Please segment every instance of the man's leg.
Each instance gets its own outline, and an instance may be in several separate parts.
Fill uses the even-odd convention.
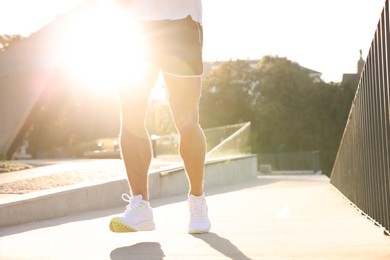
[[[188,232],[192,234],[199,233],[207,233],[210,229],[210,222],[208,216],[208,210],[203,190],[206,147],[205,137],[199,123],[199,102],[201,94],[201,77],[177,77],[169,75],[164,75],[169,94],[169,100],[173,118],[176,126],[180,135],[180,146],[179,151],[184,163],[190,186],[188,201],[190,217],[188,228]]]
[[[149,97],[158,75],[158,70],[153,66],[142,72],[144,78],[131,79],[132,86],[119,89],[119,94],[121,105],[121,123],[120,144],[122,156],[125,166],[129,184],[132,195],[142,195],[144,200],[149,200],[148,187],[148,172],[152,156],[150,140],[145,124],[145,120]]]
[[[134,72],[129,82],[130,85],[118,88],[121,104],[121,130],[120,139],[122,156],[125,166],[130,188],[131,197],[126,194],[122,195],[122,199],[128,202],[129,204],[123,213],[111,219],[110,228],[113,232],[128,232],[152,230],[155,228],[152,209],[149,202],[148,185],[148,171],[151,160],[151,147],[148,133],[145,127],[145,119],[150,92],[155,83],[159,71],[154,67],[150,65],[145,67],[145,70]]]
[[[169,75],[164,75],[169,95],[169,101],[172,114],[176,127],[180,135],[180,146],[179,151],[184,163],[185,168],[190,184],[190,189],[189,193],[196,196],[203,195],[204,166],[205,162],[206,144],[204,135],[199,123],[199,103],[201,92],[201,77],[177,77]]]

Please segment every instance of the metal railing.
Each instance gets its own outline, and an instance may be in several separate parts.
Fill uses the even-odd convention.
[[[385,233],[389,233],[390,227],[390,112],[390,88],[390,44],[389,1],[386,0],[370,49],[365,66],[360,79],[356,94],[350,113],[331,176],[331,183],[358,208],[378,225],[384,228]]]
[[[251,122],[247,122],[245,123],[210,129],[205,129],[205,133],[208,146],[208,150],[206,156],[208,159],[226,157],[231,157],[238,156],[247,155],[251,153],[251,148],[250,137],[251,133],[250,130]]]
[[[236,156],[246,155],[251,153],[250,134],[250,122],[240,124],[230,125],[212,128],[204,129],[204,133],[206,137],[207,145],[207,159],[212,159],[229,156],[229,157]],[[172,135],[160,136],[154,141],[154,152],[159,156],[167,156],[178,155],[179,138],[179,134],[170,134]]]

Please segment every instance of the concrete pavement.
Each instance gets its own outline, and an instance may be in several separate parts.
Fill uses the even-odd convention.
[[[0,195],[0,228],[10,226],[76,214],[84,212],[122,206],[122,201],[117,199],[124,193],[129,193],[129,187],[121,160],[100,160],[96,161],[66,163],[60,164],[58,169],[53,166],[41,167],[35,169],[19,172],[14,172],[7,175],[1,174],[1,178],[5,183],[0,180],[0,192],[5,192],[5,196]],[[258,176],[256,155],[244,155],[242,156],[216,159],[207,161],[205,167],[205,177],[204,184],[207,189],[218,186],[222,186],[247,180],[253,180]],[[160,160],[152,164],[149,174],[149,198],[154,199],[185,194],[189,190],[187,177],[182,166],[170,160],[164,163]],[[30,191],[24,194],[10,196],[7,192],[13,192]],[[16,182],[12,182],[16,177],[21,179]],[[37,175],[45,175],[37,177]]]
[[[196,235],[186,234],[187,220],[187,206],[185,202],[186,195],[153,200],[156,227],[156,231],[119,234],[109,232],[108,226],[111,216],[123,211],[124,207],[88,212],[76,215],[4,228],[0,229],[0,259],[303,259],[390,259],[390,238],[384,235],[383,231],[362,215],[330,185],[328,177],[320,175],[303,175],[299,176],[261,176],[254,180],[221,187],[216,187],[206,190],[209,207],[209,215],[212,222],[212,228],[210,234]]]

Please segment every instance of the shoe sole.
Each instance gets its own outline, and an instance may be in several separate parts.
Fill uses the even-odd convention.
[[[201,234],[208,233],[210,231],[211,227],[211,225],[207,228],[209,229],[203,230],[189,230],[188,233],[191,234]]]
[[[109,227],[112,232],[119,233],[131,232],[146,231],[150,231],[155,229],[155,225],[152,221],[140,223],[137,227],[131,227],[123,223],[122,223],[117,217],[112,219],[109,225]]]
[[[209,232],[209,230],[202,231],[198,230],[194,230],[192,231],[188,231],[189,234],[204,234]]]

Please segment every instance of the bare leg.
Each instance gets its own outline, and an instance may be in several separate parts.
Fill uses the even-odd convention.
[[[180,135],[180,146],[179,151],[184,163],[185,168],[190,184],[190,194],[197,196],[203,195],[204,170],[206,147],[205,137],[199,123],[199,101],[201,93],[201,77],[177,77],[165,74],[164,77],[169,94],[169,100],[173,118],[177,129]]]
[[[123,87],[119,90],[119,94],[121,102],[121,130],[120,139],[122,158],[124,162],[131,192],[131,195],[142,195],[143,200],[149,200],[148,187],[148,172],[152,157],[151,146],[149,136],[145,126],[145,118],[147,111],[148,102],[151,90],[155,83],[159,71],[153,67],[147,67],[143,72],[136,75],[131,80],[130,86]]]

